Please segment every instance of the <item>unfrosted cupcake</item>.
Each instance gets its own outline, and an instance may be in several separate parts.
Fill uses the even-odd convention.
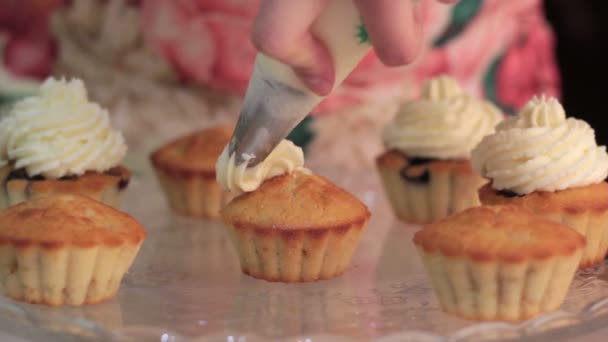
[[[377,166],[387,194],[397,217],[406,222],[419,223],[430,222],[463,209],[479,204],[477,190],[485,181],[479,174],[473,171],[470,164],[470,152],[484,136],[493,132],[495,126],[502,118],[500,111],[490,103],[467,95],[454,80],[446,76],[441,76],[427,81],[421,99],[407,103],[402,107],[392,123],[387,126],[384,133],[384,141],[387,151],[377,158]]]
[[[342,274],[349,265],[361,235],[370,216],[368,209],[356,197],[322,177],[313,174],[303,168],[303,155],[301,149],[284,140],[263,162],[247,170],[246,165],[234,166],[234,157],[224,153],[218,162],[218,180],[228,190],[246,192],[233,199],[222,211],[222,217],[239,257],[242,270],[246,274],[269,281],[292,282],[304,282],[331,278]]]
[[[544,217],[569,225],[587,238],[587,245],[581,261],[581,267],[591,266],[602,261],[608,249],[608,185],[605,181],[608,174],[608,156],[605,146],[597,146],[593,129],[584,121],[573,118],[567,118],[564,110],[559,102],[554,98],[534,97],[526,104],[518,115],[498,125],[496,133],[483,139],[473,152],[472,160],[474,168],[492,181],[479,190],[481,202],[485,204],[498,204],[509,203],[523,206]]]
[[[511,205],[499,206],[482,206],[469,209],[427,225],[415,234],[414,240],[443,311],[469,319],[484,320],[502,320],[513,321],[531,318],[541,313],[558,310],[563,301],[581,258],[585,244],[585,237],[566,226],[537,216],[523,207]]]
[[[120,164],[125,155],[127,148],[122,134],[110,126],[108,112],[95,103],[88,100],[86,90],[82,82],[77,79],[67,81],[50,78],[44,82],[38,95],[26,98],[16,103],[7,116],[0,121],[0,203],[4,207],[30,199],[57,193],[83,194],[115,207],[120,207],[123,194],[130,180],[130,172]]]
[[[160,148],[151,155],[151,161],[153,165],[158,179],[172,209],[178,213],[189,216],[212,218],[218,218],[220,209],[232,198],[231,194],[222,190],[216,181],[215,164],[224,147],[229,141],[232,134],[232,128],[227,126],[214,126],[178,139]]]
[[[133,217],[83,195],[55,194],[20,203],[0,212],[0,293],[16,300],[54,306],[92,304],[107,300],[114,297],[120,286],[122,277],[131,265],[146,235],[141,225]]]

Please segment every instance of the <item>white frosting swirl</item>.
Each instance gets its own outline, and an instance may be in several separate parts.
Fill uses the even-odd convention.
[[[465,95],[462,89],[456,80],[448,76],[442,75],[429,80],[424,84],[422,93],[422,97],[428,100],[439,101],[447,99],[456,98]]]
[[[254,191],[267,179],[297,170],[304,170],[304,157],[302,149],[289,140],[282,140],[268,156],[264,161],[251,168],[247,167],[248,161],[236,166],[234,153],[228,156],[228,146],[225,147],[216,164],[216,177],[217,181],[225,191],[233,191],[237,193]]]
[[[503,118],[499,109],[489,102],[474,98],[464,93],[455,80],[446,76],[441,76],[430,80],[425,85],[422,98],[404,105],[396,116],[393,122],[384,130],[384,142],[387,148],[398,150],[410,156],[444,159],[469,159],[471,151],[480,140],[485,136],[492,133],[496,124]]]
[[[474,168],[484,176],[491,179],[493,188],[499,190],[509,190],[522,195],[537,191],[555,191],[597,183],[605,180],[608,174],[608,156],[605,146],[597,146],[593,129],[584,121],[574,118],[567,118],[561,105],[555,98],[533,97],[523,108],[517,116],[508,119],[499,125],[495,134],[485,137],[472,153],[472,163]]]
[[[14,168],[25,168],[29,176],[41,175],[46,178],[59,178],[72,175],[79,176],[88,171],[103,172],[119,164],[126,152],[126,146],[122,133],[111,128],[108,113],[97,104],[88,101],[86,90],[81,80],[74,79],[68,82],[51,78],[43,83],[38,96],[29,97],[16,103],[8,115],[0,123],[0,166],[14,161]]]

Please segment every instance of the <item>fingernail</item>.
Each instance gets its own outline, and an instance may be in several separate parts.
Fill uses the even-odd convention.
[[[302,75],[301,77],[304,83],[312,90],[316,93],[323,96],[331,92],[333,84],[325,78],[315,75]]]

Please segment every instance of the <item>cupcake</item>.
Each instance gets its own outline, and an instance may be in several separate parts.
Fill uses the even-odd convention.
[[[218,180],[228,190],[244,192],[229,203],[221,212],[223,220],[239,257],[242,271],[251,276],[269,281],[292,282],[302,282],[333,278],[343,273],[349,265],[361,234],[370,216],[369,209],[354,196],[322,177],[315,175],[303,168],[303,154],[300,148],[284,140],[263,162],[249,169],[245,165],[234,166],[234,157],[224,153],[218,162]]]
[[[223,191],[216,182],[215,164],[222,151],[223,147],[229,142],[232,134],[232,128],[225,126],[215,126],[178,139],[160,148],[151,155],[151,161],[161,186],[168,200],[170,207],[176,212],[182,215],[209,218],[218,218],[221,207],[233,197],[227,192]]]
[[[470,152],[484,136],[493,132],[495,126],[502,118],[500,111],[490,103],[467,95],[454,80],[446,76],[442,76],[430,80],[426,83],[421,99],[407,103],[400,110],[392,123],[387,126],[384,132],[384,141],[387,151],[377,158],[377,167],[386,192],[397,217],[406,222],[415,223],[428,223],[450,214],[479,204],[477,190],[485,181],[479,174],[473,171],[470,162]]]
[[[558,310],[563,301],[574,276],[585,247],[585,239],[582,235],[562,224],[539,217],[523,207],[510,205],[471,208],[425,226],[414,235],[414,242],[421,257],[441,306],[445,312],[469,319],[518,321],[531,318],[541,313]]]
[[[119,164],[125,155],[127,148],[122,134],[111,127],[108,113],[97,104],[89,101],[83,83],[77,79],[67,81],[50,78],[43,83],[37,96],[32,96],[17,102],[8,114],[0,122],[0,183],[2,187],[0,205],[4,207],[30,199],[57,193],[83,194],[114,207],[120,207],[123,194],[129,182],[130,172]]]
[[[608,157],[605,146],[597,146],[593,129],[584,121],[574,118],[567,118],[564,110],[559,102],[554,98],[534,97],[525,105],[517,116],[507,119],[497,127],[496,133],[483,139],[473,152],[472,160],[473,168],[492,181],[480,189],[479,193],[481,202],[485,204],[512,204],[524,206],[539,215],[570,226],[587,238],[587,245],[581,260],[581,268],[594,265],[602,261],[608,249],[608,185],[605,181],[608,174]]]
[[[140,224],[130,216],[86,196],[65,194],[55,194],[26,201],[8,208],[0,213],[0,291],[5,295],[16,300],[54,306],[92,304],[107,300],[115,296],[120,286],[122,277],[131,265],[146,235]]]

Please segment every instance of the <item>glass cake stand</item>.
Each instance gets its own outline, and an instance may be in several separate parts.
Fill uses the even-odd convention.
[[[411,241],[418,227],[405,225],[394,220],[373,170],[364,170],[348,178],[333,177],[331,170],[320,171],[352,191],[370,206],[372,218],[362,237],[351,266],[344,275],[331,280],[300,284],[271,283],[241,275],[236,255],[219,222],[187,219],[172,215],[142,153],[142,156],[131,156],[129,165],[135,174],[126,199],[126,210],[142,222],[149,234],[130,271],[125,277],[117,297],[105,303],[80,307],[55,308],[21,303],[0,297],[0,332],[28,339],[49,341],[92,340],[149,341],[255,341],[278,340],[303,341],[346,341],[376,339],[380,341],[462,341],[515,340],[524,337],[531,340],[562,339],[595,330],[608,324],[608,276],[603,265],[577,274],[561,311],[543,315],[535,319],[517,324],[501,323],[483,323],[459,319],[442,313]]]

